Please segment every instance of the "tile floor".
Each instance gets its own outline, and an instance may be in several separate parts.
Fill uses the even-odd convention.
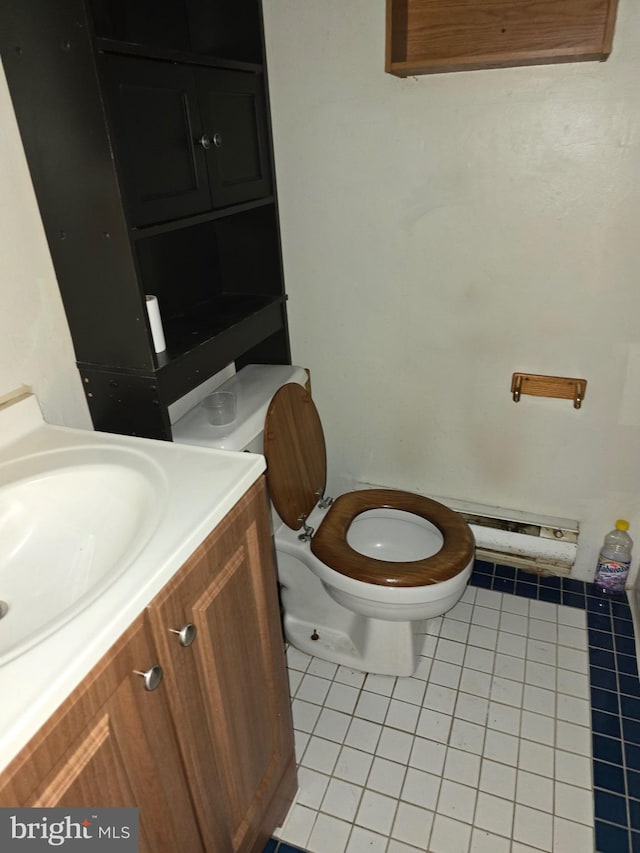
[[[429,624],[417,673],[409,679],[367,675],[316,659],[289,648],[287,653],[299,773],[299,795],[270,849],[284,851],[299,848],[316,853],[468,853],[533,853],[539,851],[574,853],[640,851],[633,812],[630,770],[623,757],[625,720],[640,728],[620,707],[620,676],[638,683],[634,652],[623,641],[634,642],[629,613],[621,637],[625,661],[600,657],[616,652],[611,601],[590,597],[592,585],[554,578],[548,580],[516,570],[477,561],[472,582],[455,608]]]

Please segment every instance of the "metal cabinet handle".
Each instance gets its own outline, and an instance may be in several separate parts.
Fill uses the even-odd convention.
[[[213,138],[212,140],[215,147],[218,148],[222,147],[223,140],[222,138],[222,134],[218,133],[214,133]]]
[[[178,635],[180,644],[184,647],[190,646],[196,638],[197,630],[196,626],[192,623],[187,623],[180,629],[169,629],[170,632]]]
[[[149,668],[146,672],[140,671],[134,671],[134,673],[144,678],[144,686],[146,690],[151,691],[155,690],[161,682],[163,677],[163,671],[160,665],[156,664]]]
[[[202,135],[198,140],[197,138],[197,143],[201,145],[206,151],[212,146],[212,141],[210,137],[206,134],[202,134]]]

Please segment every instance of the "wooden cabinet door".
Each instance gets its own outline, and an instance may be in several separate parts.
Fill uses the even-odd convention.
[[[205,158],[207,141],[202,139],[194,71],[190,66],[130,57],[104,55],[103,70],[108,98],[107,105],[114,133],[113,143],[125,191],[125,199],[131,225],[138,226],[180,218],[209,210],[211,203]]]
[[[209,788],[207,795],[213,805],[221,795],[225,808],[231,838],[226,851],[260,851],[274,827],[282,821],[296,789],[293,737],[284,662],[284,647],[281,635],[275,571],[264,484],[262,480],[253,487],[150,606],[148,612],[157,645],[166,664],[174,717],[181,721],[192,720],[192,725],[177,724],[190,763],[208,755],[205,730],[194,730],[191,703],[200,704],[206,716],[208,732],[223,790]],[[186,623],[194,623],[198,633],[192,645],[183,649],[172,632]],[[205,770],[188,771],[205,785]],[[194,693],[194,680],[200,683],[200,701]]]
[[[198,72],[198,93],[203,131],[213,142],[207,153],[207,164],[213,207],[221,207],[267,196],[271,193],[270,162],[262,75],[254,73],[200,68]]]
[[[63,807],[139,807],[141,850],[150,853],[174,853],[179,850],[199,852],[203,850],[172,725],[164,683],[152,691],[145,690],[143,679],[133,671],[145,671],[157,661],[147,640],[144,624],[139,619],[10,765],[0,776],[0,806]]]

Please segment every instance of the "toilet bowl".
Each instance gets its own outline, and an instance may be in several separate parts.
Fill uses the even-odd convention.
[[[453,607],[463,593],[472,569],[475,543],[470,528],[458,514],[437,502],[414,493],[385,489],[371,489],[346,493],[330,503],[323,497],[326,485],[326,451],[321,423],[314,404],[304,386],[289,382],[275,393],[267,411],[264,432],[264,454],[267,460],[267,477],[272,504],[282,522],[275,534],[286,638],[303,651],[340,664],[380,674],[409,675],[415,670],[426,621]],[[303,574],[313,575],[303,583]]]
[[[428,620],[442,614],[455,605],[463,593],[472,569],[475,543],[470,528],[458,514],[437,502],[417,494],[389,489],[371,489],[346,493],[334,501],[324,496],[326,485],[326,451],[321,423],[314,404],[304,386],[308,375],[299,368],[280,365],[248,365],[219,388],[234,391],[237,398],[237,420],[227,427],[211,426],[199,404],[173,425],[174,441],[265,453],[267,461],[267,477],[273,508],[274,533],[285,637],[299,650],[338,664],[372,673],[405,676],[415,672]]]

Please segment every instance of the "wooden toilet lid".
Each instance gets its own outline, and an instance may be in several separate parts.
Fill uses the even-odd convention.
[[[281,387],[273,397],[266,416],[264,435],[264,454],[267,460],[267,478],[271,499],[278,514],[289,528],[296,530],[301,529],[300,515],[308,516],[324,492],[327,472],[325,441],[321,423],[317,410],[308,392],[298,383],[290,383]]]

